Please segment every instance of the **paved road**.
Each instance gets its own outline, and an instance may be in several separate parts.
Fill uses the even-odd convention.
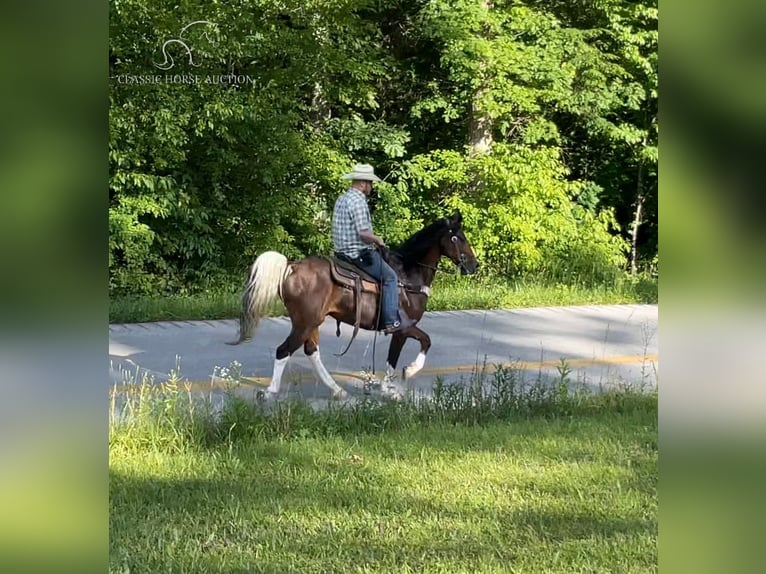
[[[431,336],[432,344],[423,371],[405,383],[406,388],[427,393],[437,375],[450,382],[468,379],[477,365],[510,364],[524,372],[526,381],[540,376],[555,376],[562,357],[572,371],[569,376],[572,381],[595,387],[617,383],[652,385],[657,383],[658,353],[657,331],[658,309],[657,305],[615,305],[607,306],[551,307],[513,310],[428,312],[418,325]],[[180,365],[180,376],[201,390],[227,386],[218,369],[236,361],[241,364],[244,385],[240,390],[253,394],[267,385],[272,369],[275,350],[291,330],[287,318],[264,319],[252,342],[236,346],[225,345],[237,335],[236,321],[166,322],[110,325],[109,352],[112,366],[110,380],[112,384],[135,381],[137,373],[152,375],[156,381],[167,379],[172,370]],[[374,363],[377,379],[384,375],[389,337],[361,331],[345,357],[335,357],[345,348],[353,328],[343,324],[339,340],[335,335],[335,322],[329,318],[320,329],[320,348],[323,362],[339,384],[353,394],[363,392],[362,371],[371,372]],[[329,397],[329,390],[316,379],[313,369],[301,350],[293,356],[283,377],[282,393],[296,393],[309,398]],[[405,346],[398,366],[399,370],[414,360],[420,345],[411,339]]]

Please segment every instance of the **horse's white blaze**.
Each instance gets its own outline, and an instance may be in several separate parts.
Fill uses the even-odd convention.
[[[273,394],[278,394],[280,389],[282,375],[290,357],[288,356],[281,359],[275,359],[273,373],[271,381],[266,391]]]
[[[323,364],[320,355],[318,348],[317,350],[309,356],[309,358],[321,382],[323,383],[331,389],[333,397],[336,398],[343,399],[347,397],[347,393],[336,383]]]
[[[412,377],[420,371],[423,367],[425,363],[426,356],[426,352],[420,352],[416,358],[411,364],[406,367],[405,372],[405,378],[408,379]]]

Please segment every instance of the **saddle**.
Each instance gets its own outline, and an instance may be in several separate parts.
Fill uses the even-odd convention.
[[[336,257],[325,257],[330,262],[331,276],[333,281],[342,287],[353,290],[356,290],[357,281],[361,279],[361,291],[365,292],[380,293],[380,282],[376,279],[352,263]]]
[[[380,282],[349,261],[344,260],[336,257],[329,257],[325,256],[324,258],[329,262],[331,278],[337,284],[343,288],[351,290],[354,294],[355,314],[354,330],[351,338],[345,350],[340,354],[335,356],[342,356],[347,352],[358,333],[361,320],[361,308],[360,301],[362,292],[368,292],[378,295],[381,291]],[[341,321],[337,320],[336,336],[340,336],[340,327]]]
[[[335,257],[323,256],[322,258],[329,262],[331,278],[338,285],[345,289],[351,290],[354,294],[355,310],[355,316],[354,331],[346,349],[338,356],[342,356],[347,352],[358,333],[361,320],[361,308],[360,301],[362,292],[372,293],[376,295],[380,294],[382,288],[380,282],[349,261]],[[404,292],[405,296],[409,293],[423,293],[427,296],[431,293],[428,287],[422,286],[417,288],[405,285],[400,280],[398,284],[400,293]],[[340,319],[337,323],[336,336],[340,337]]]

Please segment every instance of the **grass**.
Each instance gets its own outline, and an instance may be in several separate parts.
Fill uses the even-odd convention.
[[[643,277],[632,278],[625,275],[611,283],[592,284],[587,282],[555,283],[532,278],[501,282],[492,279],[455,276],[437,276],[432,295],[429,300],[428,310],[486,309],[599,304],[657,303],[657,280]]]
[[[317,411],[298,400],[267,405],[231,398],[219,413],[177,385],[140,386],[126,400],[123,417],[113,417],[110,439],[110,572],[273,572],[277,573],[372,572],[656,572],[657,557],[657,395],[624,389],[595,394],[572,391],[564,377],[555,386],[521,385],[514,370],[498,369],[490,380],[465,387],[437,382],[433,401],[369,402]]]
[[[428,306],[430,311],[445,310],[514,308],[526,307],[595,304],[656,303],[658,299],[657,280],[646,276],[633,277],[623,276],[612,282],[595,284],[584,281],[574,281],[567,283],[558,283],[531,278],[514,280],[499,280],[486,277],[465,277],[440,273],[436,278]],[[169,320],[194,320],[234,318],[238,316],[241,284],[233,279],[230,284],[195,294],[158,296],[113,297],[110,302],[110,323],[120,323]],[[275,315],[284,313],[284,307],[277,303],[270,312]]]

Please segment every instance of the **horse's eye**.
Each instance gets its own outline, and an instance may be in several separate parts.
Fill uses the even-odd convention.
[[[458,239],[458,237],[454,235],[451,237],[451,241],[454,243],[457,243]]]

